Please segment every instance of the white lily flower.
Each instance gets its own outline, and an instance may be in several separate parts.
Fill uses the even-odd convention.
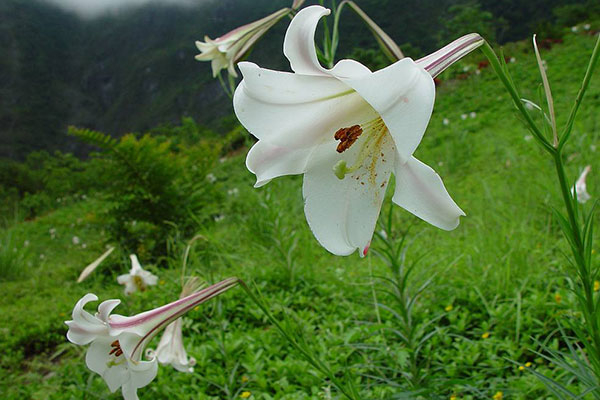
[[[85,303],[98,300],[96,295],[87,294],[77,302],[72,315],[73,320],[65,321],[68,326],[67,339],[75,344],[82,345],[91,344],[86,354],[86,364],[89,369],[99,374],[106,382],[111,392],[121,388],[124,400],[138,400],[137,389],[147,385],[156,377],[158,366],[156,358],[143,360],[142,355],[146,346],[153,337],[173,321],[196,306],[222,293],[237,284],[237,278],[230,278],[167,305],[129,317],[118,315],[110,315],[112,311],[121,301],[115,299],[104,301],[99,305],[97,314],[93,315],[84,310]]]
[[[182,331],[182,319],[179,318],[167,326],[160,341],[155,353],[159,363],[172,365],[175,369],[181,372],[193,372],[196,361],[193,357],[188,357],[183,344]]]
[[[161,364],[170,364],[177,370],[181,372],[193,372],[193,367],[197,361],[192,357],[188,357],[183,344],[182,331],[182,318],[179,318],[167,326],[164,332],[156,351],[148,349],[147,354],[155,355]],[[179,298],[185,298],[192,293],[196,292],[205,284],[196,277],[190,277],[183,287]]]
[[[364,255],[370,242],[391,173],[396,174],[396,187],[392,201],[439,228],[450,230],[456,227],[463,212],[449,196],[439,176],[429,167],[412,156],[426,129],[432,112],[435,94],[433,78],[457,60],[482,44],[484,40],[477,34],[467,35],[432,54],[416,61],[406,58],[374,73],[357,61],[341,60],[331,69],[325,69],[318,62],[314,41],[314,35],[319,19],[330,11],[320,6],[310,6],[300,11],[292,21],[287,31],[284,43],[284,52],[295,74],[264,69],[246,61],[238,65],[244,77],[234,94],[234,109],[239,120],[259,141],[251,148],[246,161],[248,169],[257,175],[256,188],[276,177],[293,174],[304,174],[303,191],[307,221],[318,241],[329,251],[338,255],[349,255],[357,249]]]
[[[265,33],[283,17],[289,14],[291,10],[290,8],[283,8],[261,19],[237,28],[222,36],[214,40],[205,35],[204,42],[196,41],[195,43],[201,54],[195,56],[195,59],[201,61],[211,61],[211,66],[213,73],[213,77],[216,77],[222,69],[227,69],[229,74],[234,77],[238,77],[235,69],[235,65]]]
[[[572,195],[577,195],[577,201],[582,204],[586,202],[591,199],[591,195],[587,192],[587,188],[586,181],[587,176],[591,170],[591,166],[587,165],[582,172],[571,191]]]
[[[137,291],[144,291],[149,286],[157,285],[158,277],[150,272],[143,269],[140,264],[139,260],[135,254],[131,254],[130,257],[132,266],[129,273],[118,276],[117,280],[119,284],[125,285],[125,294],[128,295]]]

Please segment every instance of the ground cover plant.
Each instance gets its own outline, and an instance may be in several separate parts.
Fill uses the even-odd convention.
[[[111,395],[101,377],[85,368],[85,349],[65,341],[66,325],[75,302],[91,291],[101,299],[121,298],[118,313],[131,316],[178,299],[186,276],[196,276],[212,284],[234,275],[246,283],[192,309],[181,321],[186,353],[195,359],[194,372],[188,374],[163,366],[152,384],[138,390],[141,398],[241,398],[290,399],[321,398],[526,399],[577,396],[598,397],[596,375],[581,358],[590,347],[580,332],[587,326],[563,321],[586,321],[578,310],[578,286],[568,254],[572,250],[560,231],[567,226],[552,210],[562,210],[561,189],[553,175],[555,166],[519,121],[509,97],[492,68],[481,53],[474,53],[453,67],[461,71],[442,76],[429,128],[414,155],[437,170],[454,199],[468,215],[450,234],[429,225],[391,203],[392,191],[387,192],[367,257],[336,257],[323,249],[304,220],[300,177],[280,178],[259,189],[252,188],[256,178],[243,166],[249,144],[234,152],[229,145],[240,136],[236,127],[227,141],[215,141],[215,152],[188,142],[184,148],[166,138],[126,137],[120,142],[136,169],[125,164],[107,147],[100,157],[73,168],[94,178],[99,168],[112,177],[116,187],[76,184],[68,198],[39,209],[34,218],[22,221],[18,199],[14,218],[7,218],[0,242],[0,268],[3,297],[0,307],[9,322],[0,329],[2,394],[6,398],[119,398],[120,393]],[[565,35],[563,43],[542,51],[552,86],[557,126],[564,126],[597,39],[583,25]],[[592,78],[563,154],[569,189],[586,165],[591,166],[586,189],[596,198],[600,83]],[[529,41],[505,46],[504,57],[522,98],[544,105],[536,59]],[[145,269],[158,277],[156,284],[125,297],[116,277],[128,273],[133,251]],[[76,283],[80,271],[112,245],[119,246],[86,280]],[[204,186],[198,207],[176,191],[199,181]],[[167,199],[168,209],[133,216],[139,201],[159,205]],[[598,254],[586,244],[584,266],[593,272],[598,264]],[[592,273],[584,285],[595,301],[600,285]],[[206,162],[198,172],[189,171],[196,153]],[[202,219],[187,219],[178,213],[190,209]],[[127,175],[133,170],[146,178],[140,181]],[[146,239],[130,243],[120,240],[129,236]],[[157,350],[160,336],[146,346]],[[592,216],[591,201],[581,211]],[[533,114],[537,124],[544,122],[543,114]],[[593,243],[593,231],[585,236]]]

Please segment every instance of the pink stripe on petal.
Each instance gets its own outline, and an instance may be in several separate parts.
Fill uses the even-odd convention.
[[[416,61],[417,64],[427,70],[434,78],[455,62],[468,54],[484,43],[484,39],[479,34],[473,33],[464,36],[456,40],[437,51]]]

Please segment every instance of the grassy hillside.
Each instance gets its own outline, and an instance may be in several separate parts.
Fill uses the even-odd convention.
[[[531,368],[559,380],[566,377],[536,353],[536,340],[545,341],[556,331],[558,318],[569,312],[574,300],[564,279],[566,246],[550,209],[559,206],[559,190],[552,178],[553,168],[517,119],[507,95],[490,69],[475,70],[483,57],[478,53],[442,75],[432,120],[416,156],[437,170],[454,199],[468,215],[454,232],[440,231],[397,207],[392,208],[393,230],[385,234],[399,241],[408,229],[406,261],[418,263],[409,285],[414,289],[433,276],[433,281],[415,306],[414,325],[437,318],[433,336],[427,341],[415,362],[394,333],[399,323],[392,311],[398,309],[384,278],[393,276],[376,254],[384,244],[375,238],[369,257],[333,257],[316,243],[303,217],[300,177],[281,178],[260,189],[252,189],[254,178],[244,167],[245,151],[229,154],[213,171],[215,188],[222,196],[214,205],[218,218],[197,231],[207,238],[194,246],[188,269],[211,282],[234,275],[258,284],[277,317],[287,316],[305,335],[312,348],[334,368],[353,372],[367,399],[418,398],[414,391],[427,390],[422,398],[489,399],[500,391],[505,399],[552,399],[535,375],[513,364],[531,362]],[[69,319],[73,304],[86,293],[93,292],[103,299],[123,298],[116,312],[126,316],[176,299],[182,256],[187,237],[174,236],[162,266],[148,264],[140,254],[142,264],[160,277],[159,285],[125,298],[115,278],[129,269],[127,252],[116,251],[89,279],[78,285],[75,281],[83,268],[103,252],[107,243],[107,201],[101,193],[61,201],[62,208],[29,221],[13,223],[1,232],[0,268],[2,272],[0,310],[5,322],[0,330],[0,391],[5,399],[118,399],[120,394],[111,395],[101,378],[84,368],[84,349],[66,342],[64,320]],[[235,399],[248,390],[255,399],[329,399],[330,386],[272,328],[260,311],[238,287],[185,316],[184,339],[188,353],[198,361],[193,374],[184,374],[162,366],[155,382],[138,392],[143,399]],[[595,39],[589,35],[569,33],[563,43],[544,51],[560,126],[564,124],[568,109],[577,92]],[[600,193],[597,145],[600,137],[600,79],[594,78],[574,130],[574,139],[568,150],[568,175],[573,181],[586,164],[593,166],[587,189],[596,198]],[[509,67],[527,99],[539,101],[539,76],[529,42],[505,46],[505,56],[515,58]],[[556,338],[549,338],[550,347],[562,346]],[[564,383],[577,392],[576,382]],[[383,213],[389,212],[387,199]]]

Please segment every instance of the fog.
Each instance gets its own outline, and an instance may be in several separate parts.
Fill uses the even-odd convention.
[[[73,12],[84,18],[93,18],[105,14],[112,14],[117,13],[121,10],[153,3],[160,4],[188,6],[197,4],[207,0],[45,0],[48,2],[56,5],[65,10]]]

